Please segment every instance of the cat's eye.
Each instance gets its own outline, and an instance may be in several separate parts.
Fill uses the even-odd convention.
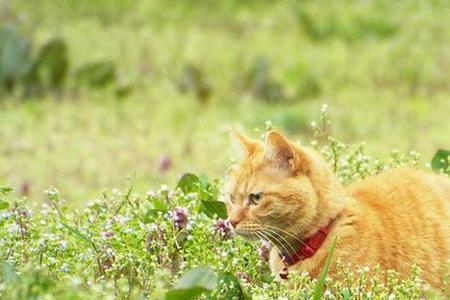
[[[234,204],[235,202],[234,198],[232,194],[229,194],[229,201]]]
[[[262,198],[263,194],[261,192],[259,193],[253,193],[249,194],[249,203],[253,205],[255,205],[259,203]]]

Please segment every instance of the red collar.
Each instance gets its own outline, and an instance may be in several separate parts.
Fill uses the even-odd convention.
[[[303,243],[297,251],[288,257],[284,256],[279,252],[280,259],[286,264],[284,265],[290,266],[295,264],[300,261],[313,256],[323,243],[327,236],[330,230],[333,220],[331,220],[326,226],[320,229],[314,234],[304,240],[303,239]]]

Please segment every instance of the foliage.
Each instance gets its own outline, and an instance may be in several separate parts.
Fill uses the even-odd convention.
[[[431,166],[433,170],[445,173],[450,174],[450,151],[448,150],[441,149],[436,152],[436,153],[433,158],[431,164]]]
[[[450,95],[448,86],[450,54],[449,50],[450,6],[444,1],[375,0],[359,1],[231,1],[122,1],[57,1],[47,0],[21,1],[3,0],[1,5],[0,22],[12,26],[19,36],[32,42],[30,55],[35,58],[46,43],[55,38],[65,41],[68,61],[68,68],[62,89],[48,90],[47,69],[43,70],[44,92],[39,102],[30,101],[17,106],[18,99],[30,100],[19,83],[11,93],[3,88],[0,103],[0,179],[15,186],[18,193],[42,200],[42,190],[53,184],[62,190],[69,201],[79,204],[95,195],[100,187],[119,185],[130,171],[135,175],[135,191],[142,193],[150,187],[177,180],[180,171],[205,172],[212,177],[219,176],[232,154],[224,128],[231,123],[248,129],[247,134],[257,136],[266,120],[272,120],[274,126],[303,141],[312,140],[308,124],[317,119],[321,103],[328,103],[332,108],[333,136],[349,145],[365,140],[364,153],[385,159],[391,148],[406,153],[414,149],[423,154],[421,164],[439,148],[448,148],[446,134],[450,125]],[[114,79],[100,88],[76,79],[77,70],[95,62],[114,62]],[[310,38],[298,18],[300,10],[308,15],[316,28],[328,28],[335,23],[336,33],[323,39]],[[359,24],[377,20],[394,28],[393,34],[381,35]],[[170,157],[171,167],[162,173],[157,162],[162,157]],[[186,77],[191,86],[185,91],[178,86]],[[208,97],[201,101],[203,82],[209,89]],[[260,76],[250,76],[257,64],[262,71]],[[201,73],[201,81],[197,79],[195,69]],[[263,96],[255,96],[256,86]],[[63,101],[55,102],[53,94]]]
[[[298,21],[305,33],[313,40],[321,41],[335,38],[353,42],[363,39],[378,38],[378,39],[389,38],[396,34],[399,28],[393,19],[389,10],[389,6],[383,1],[363,3],[355,6],[352,2],[334,3],[330,3],[326,7],[322,6],[321,9],[307,2],[303,5],[299,5],[298,10]],[[345,14],[341,12],[345,10],[350,13]]]
[[[100,62],[88,63],[82,66],[77,70],[75,75],[79,82],[86,84],[92,87],[101,87],[106,85],[112,82],[115,78],[115,74],[116,72],[114,63],[110,61],[104,61]]]
[[[32,43],[30,39],[20,34],[17,29],[11,26],[5,26],[0,29],[0,38],[2,42],[0,45],[0,91],[12,92],[20,86],[22,92],[29,96],[42,94],[46,91],[56,91],[62,88],[68,71],[67,45],[62,39],[57,38],[50,40],[40,48],[36,55],[32,48]]]
[[[192,174],[184,176],[174,191],[166,187],[144,194],[149,187],[177,179],[181,170],[220,175],[232,154],[224,128],[231,123],[239,123],[261,135],[261,124],[268,120],[297,138],[308,140],[327,158],[341,181],[345,184],[400,165],[420,166],[419,155],[409,149],[416,149],[428,157],[447,142],[449,95],[448,85],[450,56],[448,51],[450,10],[447,1],[416,2],[407,0],[331,1],[224,1],[103,1],[5,0],[0,5],[0,23],[13,25],[2,27],[0,39],[0,181],[11,183],[16,189],[0,185],[0,299],[88,299],[137,298],[164,299],[184,276],[211,266],[218,285],[212,290],[194,282],[186,289],[204,293],[200,297],[214,299],[312,299],[318,282],[303,274],[292,274],[293,289],[275,280],[267,270],[267,246],[232,238],[223,203],[219,201],[219,183]],[[413,299],[423,297],[419,271],[413,270],[410,280],[400,281],[394,273],[343,266],[344,283],[325,278],[324,299]],[[99,186],[117,186],[129,172],[135,172],[132,188],[105,190],[98,196]],[[42,101],[15,104],[17,96],[42,96]],[[436,170],[444,169],[445,158],[440,153],[431,165]],[[322,102],[330,103],[334,110],[318,116]],[[62,190],[48,189],[45,200],[41,199],[42,190],[52,184]],[[74,101],[53,102],[52,94]],[[114,100],[135,91],[125,102]],[[157,163],[159,157],[166,157],[165,163]],[[312,121],[313,134],[307,129]],[[387,284],[381,279],[389,275]]]
[[[186,64],[183,69],[182,73],[180,77],[177,81],[177,86],[180,92],[185,93],[193,93],[197,98],[203,104],[207,103],[211,95],[212,88],[205,78],[204,72],[197,66],[193,64]]]
[[[420,299],[423,287],[419,270],[413,268],[411,279],[401,281],[394,272],[377,269],[371,270],[365,268],[357,272],[337,262],[345,281],[335,281],[327,277],[327,269],[333,258],[333,246],[330,250],[326,265],[317,281],[304,274],[291,274],[290,285],[283,284],[270,275],[266,256],[258,244],[231,237],[228,223],[222,220],[222,206],[209,206],[205,209],[204,202],[218,203],[220,197],[219,182],[209,182],[206,178],[187,173],[181,177],[174,191],[165,186],[155,192],[149,192],[144,196],[132,192],[132,186],[128,185],[124,192],[117,190],[105,191],[82,210],[70,209],[54,187],[47,190],[47,202],[37,211],[30,209],[22,199],[14,199],[9,186],[2,186],[0,190],[3,202],[0,218],[0,251],[3,264],[0,280],[0,297],[11,299],[29,299],[39,297],[47,299],[68,298],[79,299],[83,298],[100,299],[105,297],[163,299],[264,299],[268,297],[278,299],[318,299],[322,297],[330,299],[362,299],[395,297],[399,299]],[[379,171],[381,163],[365,157],[360,147],[352,151],[331,139],[330,144],[323,146],[323,153],[330,153],[330,162],[337,160],[336,170],[342,180],[348,181],[347,171],[353,174],[352,179],[361,178]],[[391,164],[382,164],[382,170],[404,164],[404,156],[396,155]],[[383,278],[389,278],[385,284]]]
[[[33,49],[33,44],[31,38],[21,34],[16,27],[10,26],[5,26],[0,28],[0,39],[2,42],[0,45],[0,93],[13,93],[17,90],[26,97],[31,97],[42,96],[51,92],[56,93],[60,93],[64,90],[66,81],[69,74],[69,59],[67,43],[64,39],[58,37],[49,40],[38,49]],[[79,85],[85,85],[91,88],[98,88],[103,87],[116,81],[116,67],[114,62],[110,61],[99,61],[91,63],[86,63],[78,67],[75,72],[73,80]],[[133,86],[117,83],[116,95],[120,97],[126,96],[130,91]]]
[[[274,102],[279,101],[284,99],[285,97],[282,85],[280,83],[273,79],[270,73],[270,65],[266,57],[259,57],[255,59],[255,60],[246,75],[244,87],[251,92],[256,99],[258,99],[269,102]]]

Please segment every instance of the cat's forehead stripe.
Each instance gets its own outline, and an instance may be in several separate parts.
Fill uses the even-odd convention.
[[[253,175],[254,175],[249,168],[244,170],[241,170],[237,175],[236,173],[236,178],[234,184],[233,191],[232,189],[233,194],[238,195],[244,194],[248,189],[249,182]]]

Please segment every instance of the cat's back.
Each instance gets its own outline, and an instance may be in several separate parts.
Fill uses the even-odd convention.
[[[373,176],[361,181],[353,183],[347,187],[347,192],[351,197],[368,205],[376,209],[387,209],[386,213],[396,213],[398,209],[404,214],[410,210],[415,213],[428,209],[432,211],[437,210],[447,216],[450,216],[450,178],[430,172],[426,172],[410,168],[398,168]]]
[[[424,272],[425,278],[436,286],[440,285],[440,276],[445,270],[447,262],[450,258],[450,179],[444,176],[407,168],[400,168],[383,173],[352,184],[347,187],[347,192],[354,200],[350,213],[357,215],[356,235],[365,237],[360,246],[370,245],[376,261],[388,268],[394,268],[402,273],[407,274],[413,264],[417,264]]]

